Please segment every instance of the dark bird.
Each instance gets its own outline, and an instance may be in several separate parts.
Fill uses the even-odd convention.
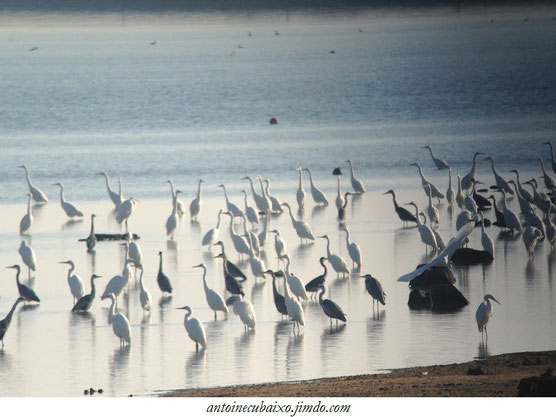
[[[496,204],[495,197],[492,195],[488,197],[488,199],[492,199],[493,204],[492,204],[495,211],[496,220],[493,224],[499,227],[499,228],[504,229],[509,228],[506,224],[504,214],[498,209]]]
[[[371,296],[373,300],[373,308],[374,310],[375,299],[377,303],[377,310],[379,301],[383,305],[385,305],[385,297],[386,295],[384,291],[380,282],[369,274],[362,277],[365,278],[365,286],[367,291]]]
[[[2,351],[4,347],[4,342],[3,340],[6,333],[11,323],[12,317],[17,305],[21,302],[26,300],[20,296],[15,302],[7,315],[4,319],[0,321],[0,340],[2,343]]]
[[[93,274],[91,277],[90,282],[91,286],[91,290],[90,294],[85,295],[79,299],[72,309],[71,312],[85,312],[89,310],[93,303],[96,293],[94,280],[101,277],[97,275]]]
[[[223,271],[225,280],[225,284],[226,288],[231,294],[236,295],[240,295],[245,296],[242,285],[238,283],[238,282],[229,272],[227,268],[225,253],[221,253],[213,258],[223,258]]]
[[[479,181],[473,180],[472,191],[472,197],[475,202],[476,203],[479,210],[486,210],[491,208],[492,206],[491,202],[488,199],[481,195],[477,193],[476,188],[476,184],[483,184],[483,183]]]
[[[332,325],[332,319],[336,319],[336,325],[338,320],[345,322],[347,321],[346,316],[340,306],[333,301],[329,299],[323,299],[323,296],[326,290],[323,284],[319,288],[321,292],[319,294],[319,303],[322,308],[324,313],[330,318],[330,322]]]
[[[354,195],[354,194],[350,192],[346,192],[344,196],[344,201],[343,205],[339,208],[338,212],[338,216],[339,220],[343,221],[345,219],[345,215],[346,209],[348,202],[348,198],[347,200],[348,195]]]
[[[35,46],[31,48],[27,51],[32,52],[38,50],[38,47]]]
[[[392,195],[394,207],[396,212],[398,216],[405,226],[407,225],[407,222],[413,222],[417,224],[418,224],[418,222],[415,216],[405,208],[399,206],[397,203],[394,191],[390,190],[386,192],[382,195],[391,194]]]
[[[12,266],[8,266],[7,268],[16,270],[16,280],[19,293],[20,297],[27,301],[33,301],[40,302],[40,300],[36,293],[32,289],[21,283],[19,279],[20,271],[20,265],[14,265]]]
[[[319,289],[320,286],[324,284],[327,274],[327,268],[324,262],[329,259],[325,257],[320,257],[319,261],[324,270],[322,274],[313,279],[306,284],[305,287],[306,292],[311,292],[312,294],[316,294]]]
[[[264,273],[272,275],[273,297],[275,306],[278,312],[283,316],[288,316],[287,311],[285,303],[285,297],[277,291],[276,282],[276,278],[277,276],[285,279],[285,276],[282,271],[273,272],[272,270],[268,270]]]
[[[214,244],[215,245],[219,245],[221,248],[222,253],[224,256],[225,261],[227,270],[229,274],[230,274],[234,277],[239,279],[241,281],[245,281],[247,278],[243,272],[236,265],[230,261],[228,259],[225,253],[223,241],[219,241]]]
[[[173,289],[169,279],[163,272],[162,250],[159,253],[160,260],[159,265],[159,271],[157,277],[157,282],[159,287],[163,294],[166,293],[171,294]]]

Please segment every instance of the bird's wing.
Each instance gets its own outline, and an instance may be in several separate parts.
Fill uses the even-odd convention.
[[[461,246],[462,243],[469,234],[474,230],[475,226],[474,220],[469,222],[458,231],[456,235],[452,238],[445,248],[432,260],[428,263],[418,268],[413,271],[398,278],[398,282],[409,282],[414,278],[418,276],[431,267],[439,263],[446,258],[449,258],[452,253]]]

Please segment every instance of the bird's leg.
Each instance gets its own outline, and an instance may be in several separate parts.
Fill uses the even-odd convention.
[[[214,313],[214,320],[217,321],[217,314],[215,310]]]

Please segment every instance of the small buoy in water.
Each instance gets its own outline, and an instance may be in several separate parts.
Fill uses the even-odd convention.
[[[278,124],[278,120],[277,117],[272,117],[269,122],[272,125],[274,125]]]
[[[88,395],[89,393],[88,389],[85,389],[84,391],[84,395]]]
[[[340,167],[336,167],[333,171],[333,173],[331,174],[336,175],[342,175],[342,173]]]
[[[99,394],[103,394],[103,390],[101,387],[98,391]]]
[[[330,53],[331,54],[335,54],[335,50],[331,50]]]

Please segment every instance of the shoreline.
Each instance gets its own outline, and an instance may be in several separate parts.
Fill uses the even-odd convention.
[[[270,383],[180,390],[175,390],[159,394],[165,397],[343,397],[347,396],[356,397],[515,397],[518,393],[518,385],[521,379],[541,375],[551,368],[556,368],[556,350],[548,351],[508,353],[461,363],[403,368],[380,374],[371,374],[326,378],[307,381]]]

